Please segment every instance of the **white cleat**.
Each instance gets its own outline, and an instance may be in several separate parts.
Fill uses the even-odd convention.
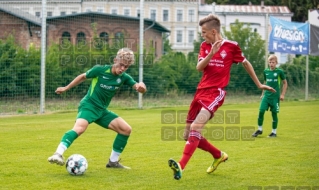
[[[52,164],[54,164],[55,162],[55,164],[63,166],[64,164],[64,160],[63,156],[57,153],[54,153],[50,158],[49,156],[48,161]]]

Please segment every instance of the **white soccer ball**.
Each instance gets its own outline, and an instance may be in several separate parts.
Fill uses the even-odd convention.
[[[69,174],[74,175],[83,175],[87,169],[88,167],[88,163],[85,157],[79,154],[73,154],[67,159],[66,164],[66,168]]]

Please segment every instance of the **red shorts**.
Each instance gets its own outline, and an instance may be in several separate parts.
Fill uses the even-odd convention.
[[[201,109],[204,108],[209,111],[210,111],[211,115],[212,118],[213,116],[215,111],[223,104],[226,93],[227,92],[220,88],[207,88],[203,89],[198,89],[195,94],[194,98],[190,106],[187,117],[186,122],[188,123],[192,123],[196,118]]]

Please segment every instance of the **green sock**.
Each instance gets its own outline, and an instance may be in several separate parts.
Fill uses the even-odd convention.
[[[265,111],[261,111],[259,112],[258,121],[258,126],[262,126],[263,125],[264,115]]]
[[[71,130],[67,131],[64,135],[61,140],[61,143],[65,145],[68,148],[78,136],[78,135],[74,130]]]
[[[114,141],[113,145],[113,149],[115,152],[122,153],[127,143],[129,136],[120,134],[117,134],[117,135]]]
[[[272,124],[272,129],[277,129],[278,121],[277,113],[276,112],[272,112],[273,123]]]

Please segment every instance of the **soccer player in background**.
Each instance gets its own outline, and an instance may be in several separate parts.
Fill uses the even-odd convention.
[[[206,123],[214,116],[214,112],[223,104],[226,93],[224,89],[229,84],[230,74],[230,70],[233,63],[237,64],[241,62],[245,69],[259,89],[268,90],[272,92],[276,92],[273,88],[262,84],[257,77],[253,68],[249,61],[244,56],[237,42],[224,39],[223,38],[220,33],[220,29],[221,25],[218,17],[211,14],[200,20],[199,24],[201,28],[201,35],[205,41],[201,43],[196,69],[204,73],[199,83],[193,100],[190,105],[186,121],[186,126],[184,134],[184,139],[187,141],[185,145],[182,157],[178,162],[172,159],[169,159],[168,164],[173,171],[174,178],[178,180],[182,178],[182,172],[185,168],[188,162],[197,148],[199,148],[210,153],[214,158],[213,163],[207,168],[207,173],[210,173],[214,171],[220,163],[225,161],[228,159],[228,155],[207,141],[201,134],[201,132]]]
[[[146,93],[146,85],[142,82],[137,83],[132,77],[125,72],[134,61],[134,54],[129,48],[122,48],[117,53],[113,65],[96,65],[85,73],[78,75],[71,83],[64,87],[58,87],[55,92],[58,94],[62,93],[90,78],[92,81],[87,93],[81,101],[78,108],[78,112],[75,123],[72,130],[67,131],[63,136],[60,143],[57,148],[55,153],[47,159],[51,163],[55,163],[62,166],[64,163],[63,153],[70,147],[74,140],[84,133],[90,123],[94,122],[104,128],[112,130],[117,133],[113,145],[113,149],[106,167],[113,168],[120,168],[131,169],[128,167],[124,166],[119,163],[119,157],[126,145],[131,133],[131,126],[124,120],[116,114],[107,109],[108,105],[118,89],[124,84],[130,86],[138,92],[142,93]]]
[[[270,107],[270,109],[272,116],[273,121],[272,124],[272,132],[267,136],[270,137],[276,137],[277,135],[278,118],[277,113],[279,113],[280,101],[280,100],[283,101],[288,85],[287,81],[284,73],[282,69],[276,68],[276,66],[278,62],[276,55],[270,55],[268,59],[268,64],[269,68],[265,69],[264,72],[264,80],[265,80],[264,84],[265,84],[272,87],[276,90],[276,93],[271,93],[267,91],[263,91],[261,97],[261,101],[259,109],[258,122],[258,130],[254,133],[252,135],[253,137],[257,137],[257,136],[262,134],[263,132],[262,126],[263,124],[265,111],[267,111]],[[281,87],[282,85],[282,89],[281,91]]]

